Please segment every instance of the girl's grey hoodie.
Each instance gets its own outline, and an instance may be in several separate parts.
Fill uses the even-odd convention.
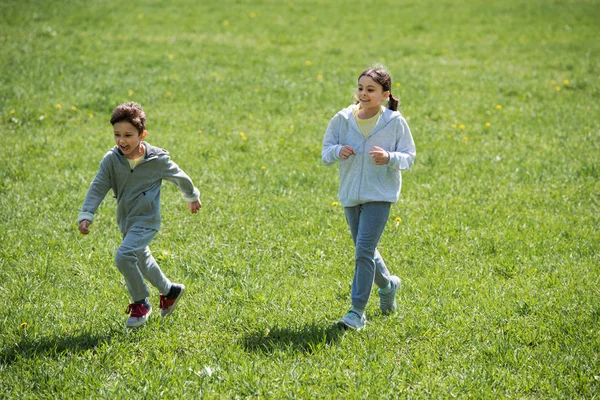
[[[199,200],[199,192],[187,174],[178,167],[170,158],[167,151],[144,142],[145,154],[143,160],[132,170],[127,160],[116,146],[105,154],[100,164],[99,171],[89,187],[84,203],[78,218],[78,223],[85,219],[93,222],[94,214],[107,193],[111,188],[117,203],[117,222],[122,233],[126,233],[133,226],[149,228],[158,230],[161,222],[160,209],[160,190],[163,179],[176,184],[180,189],[186,201],[191,202]]]
[[[400,171],[408,169],[413,164],[416,153],[415,145],[408,125],[400,113],[386,108],[371,133],[365,139],[352,113],[353,106],[349,106],[336,114],[329,123],[323,140],[322,155],[323,164],[327,166],[339,161],[339,174],[340,178],[339,199],[344,207],[348,207],[369,202],[382,201],[394,203],[398,200],[401,188],[402,179]],[[389,163],[385,165],[376,165],[369,153],[374,150],[374,146],[381,147],[389,153]],[[351,145],[356,154],[344,160],[340,156],[340,151],[344,145]]]

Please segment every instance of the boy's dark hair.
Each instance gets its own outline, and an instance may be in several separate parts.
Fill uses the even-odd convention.
[[[364,70],[358,78],[359,81],[362,76],[367,76],[371,78],[378,83],[383,87],[383,91],[390,91],[390,95],[388,101],[388,108],[394,111],[398,110],[399,100],[393,97],[391,92],[391,88],[392,82],[390,74],[385,69],[380,67],[372,68]]]
[[[141,105],[134,102],[127,102],[116,107],[113,111],[110,121],[110,123],[114,126],[116,123],[126,121],[130,123],[137,129],[140,134],[146,129],[146,115]]]

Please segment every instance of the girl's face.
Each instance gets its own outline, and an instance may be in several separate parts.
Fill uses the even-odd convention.
[[[137,128],[127,121],[122,121],[114,124],[113,128],[114,130],[114,139],[116,144],[128,160],[129,159],[134,159],[139,158],[142,154],[141,143],[145,138],[147,133],[145,129],[142,133],[138,132]]]
[[[383,102],[388,99],[390,92],[388,91],[383,91],[383,86],[370,77],[365,75],[364,75],[359,78],[357,93],[356,95],[360,105],[364,108],[379,108]]]

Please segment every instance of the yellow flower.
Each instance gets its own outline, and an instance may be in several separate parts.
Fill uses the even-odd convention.
[[[502,108],[502,106],[500,105],[496,105],[496,109],[499,110],[503,109]]]
[[[252,12],[251,11],[249,15],[251,19],[252,18],[255,18],[256,17],[256,13]]]
[[[77,109],[77,107],[73,105],[71,108],[71,110],[76,111]]]
[[[558,86],[554,89],[558,92],[561,91],[561,87],[559,86]]]
[[[569,80],[565,80],[563,81],[564,85],[569,85]]]
[[[135,93],[134,92],[133,90],[128,90],[128,95],[131,96]]]
[[[486,127],[490,127],[491,125],[491,123],[490,122],[486,122],[485,125]]]
[[[172,60],[174,59],[174,55],[173,54],[169,54],[168,57],[171,61]]]
[[[167,91],[166,94],[167,97],[170,97],[171,96],[171,92],[169,91]]]
[[[462,130],[465,129],[465,125],[461,124],[457,127]]]
[[[323,79],[323,75],[320,73],[318,74],[317,75],[317,79],[322,80]]]
[[[245,140],[243,141],[247,140],[247,137],[245,133],[241,131],[239,134],[242,140]]]
[[[223,26],[229,26],[229,24],[230,24],[228,20],[224,20],[223,22]]]
[[[305,60],[305,65],[308,66],[309,66],[313,63],[309,60],[307,60],[306,62]]]
[[[54,106],[58,109],[62,108],[61,107],[61,104],[58,104],[58,103]]]
[[[202,134],[204,132],[202,130],[198,130],[197,132],[198,134]]]
[[[401,217],[396,217],[395,220],[396,223],[398,224],[402,222],[402,221]]]
[[[464,142],[468,141],[468,138],[467,137],[463,137],[462,139]]]
[[[266,166],[261,166],[260,169],[262,170],[266,170],[267,169]]]
[[[12,115],[16,112],[15,111],[14,109],[11,109],[9,113]]]
[[[396,82],[395,85],[396,87],[400,87],[402,85],[398,82]]]
[[[28,324],[26,323],[28,322],[24,322],[20,324],[19,328],[22,329],[26,328]]]
[[[332,202],[331,205],[332,207],[336,207],[339,206],[340,203],[336,201]]]
[[[456,124],[452,124],[451,127],[454,129],[456,129],[457,125]]]
[[[89,118],[92,119],[94,118],[94,114],[93,113],[89,113]]]

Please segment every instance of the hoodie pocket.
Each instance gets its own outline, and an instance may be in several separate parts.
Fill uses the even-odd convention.
[[[147,192],[143,192],[134,199],[132,210],[130,214],[139,216],[146,215],[152,215],[154,211],[154,200],[151,195]]]

